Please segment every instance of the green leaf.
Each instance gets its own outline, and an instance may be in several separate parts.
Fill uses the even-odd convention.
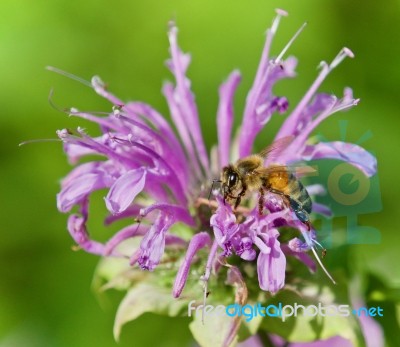
[[[225,344],[226,339],[229,334],[233,324],[235,324],[235,318],[232,318],[225,314],[218,315],[218,314],[205,316],[203,325],[202,318],[201,311],[194,316],[194,320],[190,323],[189,327],[194,337],[201,347],[207,347],[234,346],[237,341],[237,336],[234,337],[231,343],[227,346]]]
[[[100,292],[109,289],[128,290],[131,285],[132,281],[137,281],[142,280],[147,276],[143,271],[138,271],[129,266],[129,264],[127,260],[123,258],[102,258],[97,267],[93,278],[92,285],[93,289],[97,292]]]
[[[115,257],[104,257],[99,262],[95,271],[92,283],[93,289],[98,292],[113,288],[119,290],[128,290],[133,281],[139,281],[144,279],[147,275],[146,273],[137,269],[131,267],[128,260],[124,257],[119,258]],[[118,252],[127,256],[128,258],[139,246],[139,239],[132,238],[124,241],[117,247]]]
[[[262,317],[255,317],[247,323],[245,319],[242,319],[241,325],[240,325],[238,333],[238,341],[240,342],[244,341],[252,336],[256,334],[260,327],[262,321]]]
[[[144,313],[149,312],[168,315],[169,316],[176,316],[182,313],[184,308],[187,308],[188,300],[179,300],[172,297],[171,291],[151,284],[140,283],[128,291],[128,292],[120,304],[115,319],[113,332],[114,334],[114,338],[118,341],[122,326],[126,323],[135,319]]]
[[[386,341],[389,346],[400,346],[400,337],[398,332],[400,331],[400,323],[399,308],[400,304],[399,289],[390,287],[377,275],[370,273],[367,278],[366,301],[368,307],[380,307],[383,311],[383,317],[378,316],[374,317],[376,322],[380,324],[383,329]]]

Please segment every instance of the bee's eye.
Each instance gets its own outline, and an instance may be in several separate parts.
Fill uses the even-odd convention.
[[[238,178],[236,173],[233,173],[229,175],[228,180],[228,186],[231,188],[235,186],[237,182],[237,180]]]

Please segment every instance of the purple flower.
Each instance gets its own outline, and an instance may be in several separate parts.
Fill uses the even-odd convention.
[[[294,347],[355,347],[349,340],[344,338],[340,336],[335,336],[324,340],[320,340],[311,342],[301,342],[289,343],[280,337],[272,334],[269,338],[269,343],[276,347],[283,347],[287,346]],[[259,336],[255,335],[242,342],[238,344],[238,347],[263,347],[264,345]]]
[[[71,109],[70,115],[99,124],[101,134],[90,137],[81,127],[74,132],[63,130],[57,132],[70,162],[77,165],[62,182],[61,192],[57,195],[57,206],[61,212],[70,212],[76,205],[79,211],[69,217],[68,229],[77,244],[87,252],[105,256],[123,256],[118,250],[119,245],[132,237],[141,237],[140,246],[130,254],[132,266],[137,263],[142,269],[153,271],[161,263],[168,247],[186,246],[187,252],[177,274],[173,290],[175,298],[181,295],[190,272],[190,265],[200,249],[209,248],[208,260],[203,262],[204,281],[208,281],[219,260],[236,254],[245,262],[253,264],[257,269],[260,289],[274,293],[285,285],[286,256],[294,256],[315,272],[315,265],[306,252],[310,250],[316,255],[315,247],[319,245],[314,230],[309,231],[279,196],[268,192],[265,197],[265,212],[259,216],[255,195],[245,198],[235,211],[217,192],[215,201],[208,202],[207,198],[214,174],[218,175],[224,166],[252,153],[254,142],[258,134],[275,114],[286,114],[289,103],[286,97],[274,95],[273,86],[281,79],[295,77],[296,57],[283,58],[304,25],[276,58],[270,58],[270,48],[280,20],[286,13],[278,9],[277,15],[266,35],[265,45],[254,82],[248,94],[239,136],[232,139],[234,93],[241,79],[239,71],[234,71],[220,87],[216,124],[218,132],[218,146],[208,154],[200,127],[199,116],[189,80],[186,75],[191,59],[190,55],[182,52],[178,46],[176,25],[171,23],[168,34],[171,58],[166,62],[176,82],[163,85],[163,90],[176,131],[158,111],[143,102],[123,102],[107,90],[104,83],[96,76],[91,81],[92,88],[112,104],[112,112],[104,116]],[[354,56],[349,49],[343,48],[330,64],[322,61],[319,75],[290,114],[286,118],[275,139],[292,136],[294,140],[276,156],[266,158],[265,166],[276,162],[287,165],[317,159],[336,159],[348,162],[370,176],[376,173],[376,158],[359,146],[341,142],[309,143],[308,137],[320,123],[332,114],[354,107],[359,101],[353,98],[351,89],[346,88],[342,98],[326,94],[316,94],[324,78],[345,58]],[[87,226],[89,198],[94,191],[108,189],[104,201],[110,215],[106,217],[106,224],[125,219],[131,224],[118,232],[105,244],[90,239]],[[294,227],[300,231],[305,241],[295,238],[287,244],[280,244],[280,226]],[[191,240],[187,241],[174,233],[183,224],[191,229]],[[314,203],[313,208],[314,213],[330,214],[329,207]],[[307,191],[313,196],[324,192],[322,186],[310,186]],[[209,205],[216,210],[211,216]],[[88,156],[90,161],[78,162]]]
[[[270,228],[264,235],[265,245],[267,248],[266,252],[260,251],[257,262],[258,277],[261,289],[269,291],[273,293],[277,292],[284,284],[285,277],[286,259],[284,254],[280,247],[280,244],[278,240],[279,232],[275,229]]]
[[[304,342],[290,343],[289,345],[292,347],[354,347],[353,343],[347,339],[341,336],[334,336],[332,337],[324,340],[320,340],[311,342]],[[271,339],[275,346],[279,347],[283,347],[288,345],[288,343],[278,336],[271,336]]]

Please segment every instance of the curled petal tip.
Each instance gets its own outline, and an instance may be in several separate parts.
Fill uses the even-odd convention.
[[[325,61],[321,61],[317,67],[317,69],[321,70],[328,67],[329,66],[327,62]]]
[[[104,200],[107,208],[113,215],[117,215],[121,212],[120,205],[116,203],[112,200],[106,197],[103,197]]]
[[[92,86],[95,88],[104,89],[106,86],[105,82],[103,82],[101,78],[98,76],[96,75],[92,77],[91,82]]]
[[[58,130],[56,131],[56,135],[62,140],[66,138],[69,134],[68,130],[66,129],[61,129],[63,130]]]
[[[179,299],[180,293],[180,292],[175,291],[174,290],[172,294],[173,298],[177,299],[178,297]]]
[[[176,36],[178,31],[178,29],[174,20],[172,20],[168,22],[168,35],[170,38],[171,40],[171,38]]]
[[[344,46],[343,51],[348,57],[353,58],[356,56],[354,54],[349,48],[345,47]]]
[[[232,76],[236,78],[237,78],[241,77],[241,74],[239,69],[236,69],[232,71]]]
[[[344,47],[333,60],[329,66],[330,71],[331,70],[338,66],[346,57],[354,58],[354,54],[353,53],[349,48],[345,47]]]
[[[288,12],[282,9],[276,8],[278,9],[275,9],[276,14],[280,15],[281,16],[288,16]]]

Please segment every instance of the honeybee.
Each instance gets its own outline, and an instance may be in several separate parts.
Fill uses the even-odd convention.
[[[234,201],[234,208],[236,209],[247,192],[259,191],[258,208],[259,214],[262,215],[264,207],[265,197],[265,193],[268,192],[281,196],[285,204],[294,211],[298,219],[306,225],[309,231],[311,227],[309,218],[312,208],[312,201],[306,189],[290,170],[287,166],[281,165],[272,165],[265,168],[263,164],[266,157],[272,157],[276,156],[286,148],[289,143],[293,140],[293,136],[288,136],[278,140],[258,154],[251,155],[240,159],[233,164],[228,165],[222,169],[220,180],[224,201]]]

